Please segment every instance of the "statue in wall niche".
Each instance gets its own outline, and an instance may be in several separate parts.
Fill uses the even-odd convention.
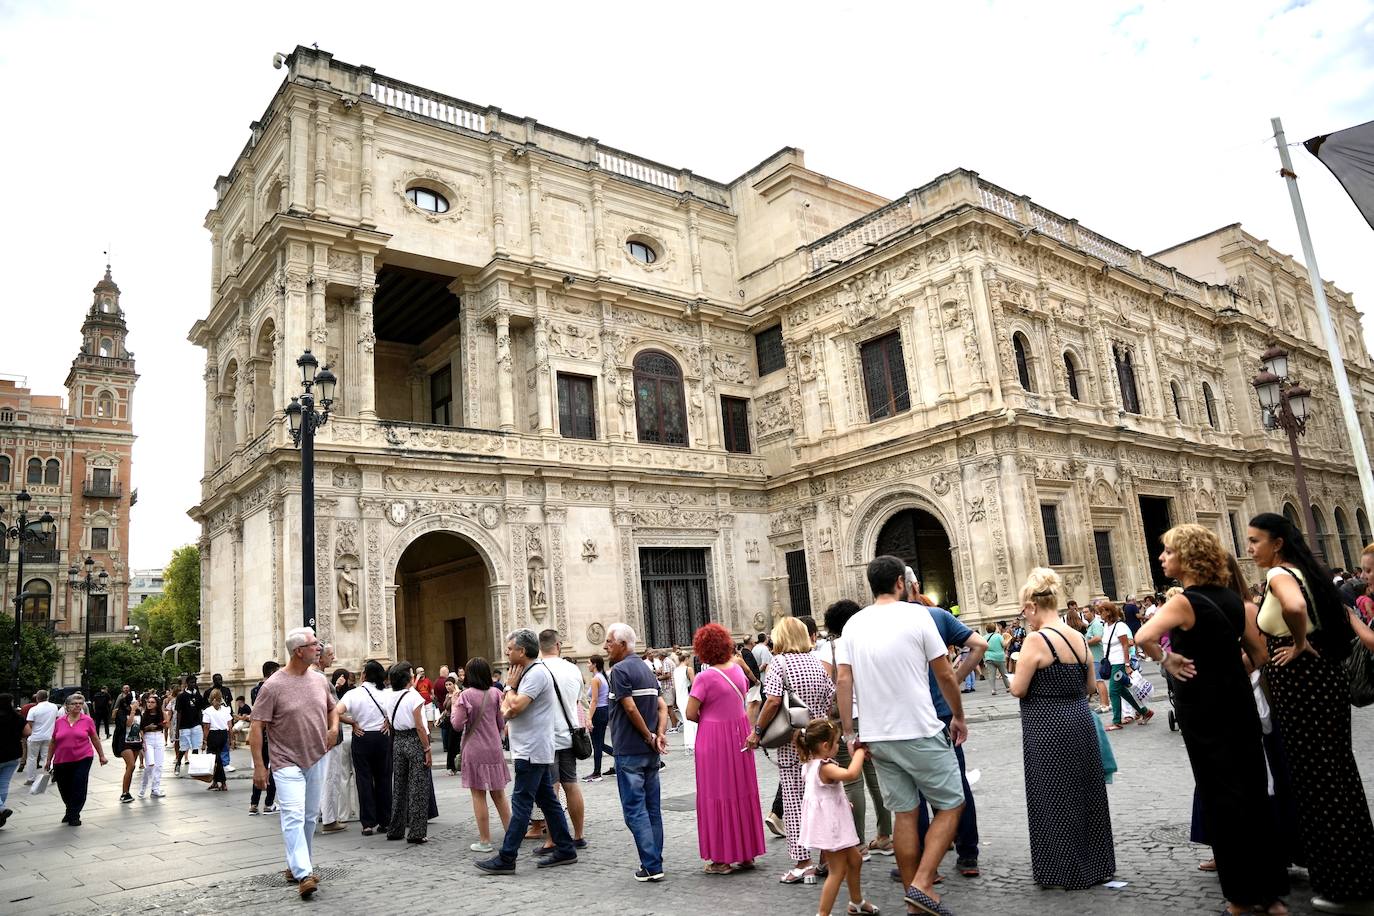
[[[590,563],[594,562],[598,557],[598,553],[594,539],[586,539],[583,541],[581,557],[585,562]]]
[[[358,582],[346,560],[338,569],[337,586],[340,613],[356,612],[359,608],[358,595]]]
[[[547,600],[544,583],[544,570],[542,564],[537,560],[531,562],[528,574],[528,586],[530,604],[531,608],[547,606]]]

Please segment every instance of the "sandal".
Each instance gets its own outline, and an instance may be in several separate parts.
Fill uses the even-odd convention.
[[[1197,864],[1198,870],[1205,872],[1216,872],[1217,868],[1215,857]]]
[[[703,868],[703,873],[710,875],[727,875],[732,874],[735,870],[731,865],[724,863],[713,863],[706,864]]]
[[[735,871],[751,871],[756,869],[755,863],[753,860],[731,863],[731,868]]]
[[[846,911],[849,916],[876,916],[880,911],[878,907],[870,903],[866,899],[856,903],[852,901],[848,904]]]
[[[1138,723],[1142,725],[1148,724],[1155,715],[1154,710],[1146,709],[1138,718]]]
[[[1112,723],[1104,726],[1104,731],[1111,731],[1122,730],[1124,724],[1118,723]]]
[[[806,868],[793,868],[784,873],[779,879],[779,883],[784,884],[803,884],[814,885],[816,882],[816,875],[814,866],[810,866]]]
[[[867,848],[871,853],[889,856],[895,855],[891,838],[880,840],[876,838],[869,843]]]

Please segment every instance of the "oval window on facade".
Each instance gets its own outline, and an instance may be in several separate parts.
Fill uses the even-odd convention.
[[[646,242],[638,240],[632,240],[627,243],[626,248],[631,257],[644,264],[653,264],[657,259],[658,255],[654,248]]]
[[[407,190],[406,196],[409,201],[420,209],[435,213],[443,213],[449,211],[449,203],[443,195],[433,190],[422,187],[415,187]]]

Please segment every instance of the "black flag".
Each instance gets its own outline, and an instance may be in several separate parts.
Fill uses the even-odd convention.
[[[1374,120],[1361,125],[1310,139],[1303,144],[1307,150],[1325,164],[1340,182],[1370,226],[1374,229]]]

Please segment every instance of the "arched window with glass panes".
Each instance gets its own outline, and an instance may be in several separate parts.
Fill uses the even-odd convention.
[[[1068,392],[1071,398],[1076,401],[1081,400],[1078,379],[1078,370],[1073,357],[1067,350],[1063,355],[1064,366]]]
[[[1012,341],[1019,383],[1022,388],[1028,392],[1034,392],[1035,388],[1032,379],[1028,352],[1029,348],[1028,342],[1024,334],[1017,332],[1012,336]]]
[[[60,465],[59,460],[55,459],[49,459],[46,463],[43,483],[46,485],[60,485]]]
[[[633,363],[638,438],[640,442],[664,445],[683,446],[687,444],[687,422],[681,370],[676,361],[663,352],[650,350],[638,354]]]
[[[11,459],[7,456],[0,456],[0,484],[9,483],[11,479]]]
[[[1130,349],[1116,344],[1113,348],[1113,357],[1117,374],[1122,403],[1122,408],[1125,412],[1140,415],[1140,404],[1132,353]]]
[[[26,476],[25,480],[27,485],[41,485],[43,482],[43,463],[41,459],[35,457],[28,460],[26,467]]]
[[[1209,383],[1203,382],[1202,387],[1203,399],[1207,417],[1208,425],[1214,429],[1219,429],[1219,418],[1215,401],[1212,389]]]

